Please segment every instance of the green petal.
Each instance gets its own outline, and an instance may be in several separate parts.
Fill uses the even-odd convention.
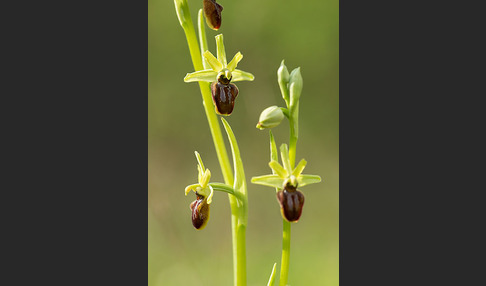
[[[281,189],[285,180],[281,178],[277,175],[265,175],[263,176],[253,177],[251,180],[252,183],[266,186],[273,187]]]
[[[207,196],[207,201],[208,205],[211,204],[213,195],[213,191],[214,192],[212,187],[210,186],[212,185],[209,185],[210,193],[208,197]]]
[[[202,169],[200,165],[197,165],[198,173],[198,182],[201,182],[204,174],[204,170],[203,172]]]
[[[295,168],[293,172],[292,171],[292,175],[296,176],[297,177],[301,174],[305,167],[307,163],[308,162],[304,159],[302,159]]]
[[[269,163],[270,169],[271,167],[273,171],[283,179],[287,178],[289,175],[287,171],[276,161],[273,161],[273,160]]]
[[[211,175],[210,170],[208,169],[206,169],[203,176],[202,177],[200,182],[199,182],[202,188],[206,188],[209,182]]]
[[[227,67],[230,71],[234,71],[237,65],[241,60],[243,57],[243,56],[239,51],[233,58],[230,62]]]
[[[195,191],[198,186],[199,188],[199,184],[194,184],[187,186],[185,189],[185,193],[186,197],[187,195],[191,190]]]
[[[316,175],[301,175],[297,178],[299,186],[300,187],[302,187],[306,185],[322,182],[320,176]]]
[[[233,82],[240,81],[252,81],[254,80],[254,76],[250,73],[235,69],[232,73],[233,77],[231,81]]]
[[[208,51],[205,51],[203,54],[204,57],[213,70],[213,71],[218,72],[222,70],[223,68],[223,66],[221,62],[216,59],[212,53]]]
[[[201,71],[197,71],[192,73],[188,73],[184,79],[185,82],[196,82],[200,81],[209,82],[216,82],[218,73],[212,70],[203,70]]]

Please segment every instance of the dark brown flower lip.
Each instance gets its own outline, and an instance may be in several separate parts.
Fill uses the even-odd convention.
[[[221,27],[222,19],[221,13],[223,9],[223,7],[214,0],[204,0],[203,3],[203,8],[206,19],[206,21],[209,27],[214,30],[218,30]]]
[[[209,206],[207,203],[207,198],[203,197],[204,196],[197,195],[197,199],[190,204],[190,207],[192,215],[191,217],[193,226],[198,230],[203,229],[206,225],[209,219]]]
[[[219,81],[211,83],[211,89],[213,102],[215,106],[216,112],[221,115],[226,115],[226,116],[230,115],[233,111],[235,103],[235,100],[239,92],[239,91],[236,85],[232,83],[224,84]]]
[[[296,187],[290,186],[287,185],[284,189],[277,192],[277,199],[280,203],[282,216],[289,222],[297,222],[300,218],[302,211],[305,199],[303,193],[296,189]]]

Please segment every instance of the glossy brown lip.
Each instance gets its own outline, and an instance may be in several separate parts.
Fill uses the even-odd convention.
[[[197,229],[203,229],[206,225],[209,219],[209,206],[207,203],[207,199],[201,196],[197,196],[196,200],[190,204],[191,211],[192,213],[192,218],[191,216],[193,226]]]
[[[287,186],[284,189],[277,192],[277,198],[280,204],[281,208],[282,216],[290,222],[294,222],[298,221],[302,213],[305,198],[303,194],[298,190],[295,187]]]
[[[221,13],[223,9],[223,7],[214,0],[204,0],[203,2],[203,6],[204,12],[206,19],[206,21],[209,27],[214,30],[218,30],[220,28],[222,20]]]
[[[221,115],[230,115],[234,108],[235,100],[239,92],[239,91],[235,84],[230,83],[224,84],[219,81],[211,83],[212,98],[216,108],[216,112]]]

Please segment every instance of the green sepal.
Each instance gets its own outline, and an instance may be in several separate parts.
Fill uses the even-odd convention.
[[[236,70],[232,71],[232,76],[233,76],[231,81],[233,82],[240,81],[253,81],[255,77],[254,76],[254,75],[248,72],[245,72],[241,70],[235,69]]]
[[[278,263],[274,263],[274,264],[269,280],[267,286],[273,286],[274,284],[275,279],[276,265]]]
[[[207,82],[216,82],[218,73],[212,70],[201,70],[203,71],[198,71],[191,73],[189,73],[185,76],[184,81],[187,82],[196,82],[200,81]]]
[[[266,186],[273,187],[280,189],[282,188],[285,181],[285,179],[282,179],[279,175],[275,174],[271,175],[266,175],[254,177],[252,177],[251,181],[252,183]]]
[[[241,60],[243,57],[243,56],[239,51],[233,58],[230,62],[227,67],[230,71],[234,71],[236,69],[237,65]]]
[[[224,44],[223,39],[223,34],[218,34],[220,35],[215,36],[216,40],[217,50],[217,58],[219,62],[223,65],[223,68],[227,67],[227,62],[226,57]]]
[[[297,177],[301,174],[305,167],[307,163],[308,162],[304,159],[302,159],[294,169],[292,173],[292,175],[296,176]]]
[[[317,175],[301,175],[297,177],[298,185],[300,187],[301,187],[312,184],[321,182],[321,177]]]
[[[284,179],[288,177],[289,175],[289,173],[276,161],[272,161],[268,163],[273,172],[274,170],[274,175],[275,173],[278,175],[282,178]]]
[[[214,72],[218,72],[222,70],[223,69],[223,65],[222,64],[212,53],[207,50],[203,53],[203,56],[211,67]]]
[[[281,154],[281,158],[283,167],[284,167],[288,174],[292,174],[292,170],[290,162],[289,153],[287,144],[282,144],[280,148]]]

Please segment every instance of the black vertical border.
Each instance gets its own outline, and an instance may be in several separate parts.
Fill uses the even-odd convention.
[[[483,134],[484,124],[478,120],[478,116],[484,116],[483,105],[476,101],[478,94],[484,94],[483,81],[477,81],[477,60],[485,49],[478,41],[478,9],[469,5],[438,4],[431,1],[401,2],[379,1],[340,1],[340,286],[367,284],[384,285],[471,285],[484,280],[477,271],[478,263],[473,259],[485,238],[477,236],[478,227],[477,210],[482,209],[483,200],[475,197],[479,189],[484,189],[483,176],[478,176],[479,154],[484,153],[484,139],[479,139],[478,134]]]
[[[147,281],[147,81],[147,1],[92,1],[72,2],[60,1],[38,2],[11,4],[4,9],[7,32],[3,34],[4,56],[3,69],[8,72],[2,85],[2,116],[5,126],[2,138],[4,145],[3,161],[5,173],[2,177],[3,209],[9,222],[3,229],[5,246],[11,251],[5,251],[4,258],[11,266],[5,274],[7,280],[23,284],[28,280],[35,283],[62,285],[146,285]]]

